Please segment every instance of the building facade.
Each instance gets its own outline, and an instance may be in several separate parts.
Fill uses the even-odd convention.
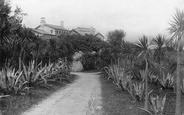
[[[90,35],[95,35],[95,28],[92,27],[90,28],[78,27],[74,30],[76,31],[81,35],[87,35],[85,34]]]
[[[60,25],[57,25],[47,24],[44,17],[42,19],[41,17],[40,25],[34,29],[31,30],[37,35],[42,36],[44,36],[42,37],[47,36],[47,38],[49,38],[48,36],[50,36],[51,39],[54,35],[55,36],[64,35],[69,33],[69,32],[68,30],[64,28],[64,21],[62,21],[61,20]]]

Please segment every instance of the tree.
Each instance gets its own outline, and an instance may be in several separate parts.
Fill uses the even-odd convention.
[[[4,63],[6,58],[6,55],[4,55],[8,47],[9,50],[8,45],[9,39],[12,37],[10,37],[12,25],[11,24],[9,21],[9,15],[11,11],[10,9],[11,9],[10,5],[8,4],[10,3],[8,3],[3,0],[1,0],[0,5],[0,53],[1,57],[0,60],[0,64],[2,67]]]
[[[125,61],[130,60],[131,67],[133,70],[134,66],[133,68],[136,53],[134,49],[135,45],[135,44],[128,42],[123,42],[121,47],[122,49],[122,56]]]
[[[15,57],[15,53],[17,49],[17,44],[20,40],[18,36],[17,38],[17,30],[22,27],[21,23],[23,18],[23,16],[27,15],[24,13],[22,13],[21,9],[17,7],[15,10],[13,15],[10,15],[11,11],[11,8],[10,3],[4,0],[1,0],[0,5],[0,54],[2,57],[0,66],[1,65],[3,65],[8,58],[13,59]],[[12,55],[14,56],[9,56]],[[10,58],[11,57],[13,58]]]
[[[22,60],[24,60],[25,56],[26,55],[22,55],[24,54],[27,47],[31,42],[33,42],[34,39],[38,39],[37,38],[32,32],[29,28],[24,27],[20,27],[16,32],[17,32],[17,36],[15,36],[19,38],[19,40],[18,44],[20,49],[19,50],[19,70],[21,70]]]
[[[130,66],[129,67],[131,68],[129,69],[132,75],[133,75],[132,72],[133,74],[134,64],[136,53],[134,49],[135,45],[133,43],[127,42],[124,41],[121,48],[122,48],[122,55],[124,63],[124,67],[123,76],[125,75],[126,64],[129,59],[130,61]],[[130,76],[130,85],[129,83],[130,92],[132,93],[133,88],[132,85],[132,76]]]
[[[29,44],[29,48],[28,46],[30,52],[32,56],[32,59],[35,60],[35,64],[36,66],[39,62],[38,61],[40,57],[42,62],[43,61],[43,57],[44,57],[47,51],[48,44],[47,41],[39,37],[36,38],[38,39],[33,40],[33,42]]]
[[[150,53],[150,48],[149,50],[150,43],[149,45],[148,38],[145,36],[142,37],[142,39],[141,37],[137,43],[135,43],[135,50],[134,48],[135,52],[138,52],[138,57],[142,56],[146,63],[145,71],[144,75],[145,83],[145,102],[144,109],[147,110],[148,110],[148,75],[147,77],[148,73],[148,61]]]
[[[173,15],[174,22],[173,20],[171,24],[170,22],[170,26],[169,31],[172,36],[173,41],[176,45],[175,44],[175,48],[177,52],[177,67],[176,72],[177,70],[176,85],[176,102],[175,115],[181,115],[181,91],[180,87],[181,85],[180,81],[181,83],[180,69],[181,61],[180,63],[181,53],[183,49],[184,43],[184,12],[179,10],[176,10],[176,12],[174,16]]]
[[[126,35],[126,33],[122,30],[116,30],[108,32],[107,37],[107,41],[111,48],[111,50],[110,51],[113,58],[113,61],[117,60],[121,53],[121,46],[123,42]]]
[[[153,48],[154,51],[153,56],[154,60],[159,64],[159,72],[160,78],[162,76],[162,72],[161,74],[162,70],[162,66],[163,66],[162,62],[165,58],[167,48],[166,48],[168,44],[168,43],[164,37],[164,36],[159,35],[157,36],[155,37],[157,38],[152,39],[151,44]]]

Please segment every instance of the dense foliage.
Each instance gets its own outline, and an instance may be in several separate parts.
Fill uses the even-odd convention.
[[[107,41],[104,41],[92,35],[78,36],[80,35],[63,35],[50,39],[46,40],[32,33],[31,29],[24,26],[22,23],[23,17],[27,15],[20,10],[18,6],[12,14],[10,3],[3,0],[0,4],[0,57],[0,94],[6,95],[7,94],[20,94],[23,92],[27,91],[31,88],[37,86],[43,86],[49,88],[48,82],[61,82],[64,80],[69,80],[69,67],[75,52],[82,51],[84,54],[81,60],[83,65],[86,70],[95,69],[102,69],[107,78],[112,80],[118,87],[129,93],[134,100],[141,101],[146,101],[143,110],[155,115],[163,113],[163,109],[165,104],[166,96],[156,96],[156,99],[150,94],[154,90],[147,88],[151,84],[158,86],[162,90],[167,89],[176,90],[177,94],[176,105],[176,115],[181,115],[181,91],[184,92],[184,78],[181,77],[181,70],[184,61],[183,58],[184,18],[184,12],[178,10],[174,16],[174,21],[170,24],[171,26],[169,30],[172,35],[171,39],[160,35],[157,36],[151,40],[147,36],[143,35],[137,42],[133,43],[126,41],[126,33],[122,30],[118,30],[110,31],[107,35]]]
[[[181,69],[183,70],[183,54],[184,22],[184,12],[178,10],[174,16],[174,21],[170,25],[169,31],[172,35],[171,38],[166,38],[161,35],[156,36],[155,38],[151,39],[144,35],[140,38],[139,38],[137,42],[133,43],[127,42],[124,38],[124,30],[121,35],[119,31],[115,30],[114,32],[109,32],[108,43],[111,47],[109,51],[113,58],[111,58],[111,64],[103,68],[103,72],[107,79],[111,79],[119,88],[130,93],[132,99],[139,101],[144,101],[145,103],[144,108],[141,109],[151,114],[156,115],[162,115],[166,100],[166,96],[163,96],[163,94],[156,95],[156,97],[152,95],[152,92],[159,92],[162,90],[168,89],[172,91],[176,91],[176,102],[175,115],[181,115],[181,93],[183,90],[184,78],[181,77],[182,72]],[[154,84],[157,89],[149,89],[149,86],[153,86]]]

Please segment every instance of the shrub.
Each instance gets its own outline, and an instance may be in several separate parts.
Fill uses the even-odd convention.
[[[145,96],[145,89],[144,82],[137,83],[137,82],[133,84],[133,94],[135,99],[139,101],[143,101]]]
[[[172,74],[168,73],[167,74],[167,75],[163,73],[163,75],[162,79],[159,79],[159,82],[163,89],[173,89],[174,87],[174,76]]]
[[[22,74],[23,72],[16,71],[15,68],[12,68],[6,67],[1,70],[3,71],[0,71],[0,87],[1,91],[0,92],[4,94],[17,94],[21,92],[21,91],[25,89],[25,84],[27,83],[21,80],[22,78]]]
[[[95,54],[87,53],[83,55],[82,58],[82,63],[85,70],[91,70],[96,69],[95,66],[96,59],[96,55]]]
[[[151,95],[150,97],[149,104],[149,110],[146,110],[142,108],[141,109],[147,112],[152,115],[163,115],[163,113],[165,105],[166,99],[166,95],[164,96],[160,96],[156,95],[156,96]]]

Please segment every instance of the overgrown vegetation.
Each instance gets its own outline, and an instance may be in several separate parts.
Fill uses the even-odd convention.
[[[176,102],[175,115],[181,115],[181,93],[183,90],[183,85],[181,77],[181,68],[183,68],[183,58],[182,52],[183,54],[184,22],[184,15],[183,11],[177,10],[174,16],[174,21],[170,25],[169,31],[171,34],[171,38],[166,38],[160,34],[151,40],[147,36],[143,35],[137,42],[133,43],[127,42],[125,39],[125,32],[121,30],[117,30],[109,32],[108,39],[108,43],[110,47],[111,47],[109,51],[111,56],[111,64],[103,68],[102,71],[106,77],[105,78],[112,80],[114,84],[124,91],[128,92],[131,96],[133,100],[142,101],[144,102],[144,107],[140,108],[152,115],[162,115],[165,106],[165,102],[168,95],[172,92],[176,92]],[[163,90],[169,91],[166,96],[161,95],[157,95],[153,97],[151,94],[156,91],[165,91]],[[153,86],[158,87],[155,89]]]
[[[126,31],[120,30],[110,31],[107,35],[107,41],[103,41],[92,35],[78,36],[80,35],[63,35],[50,39],[46,40],[32,33],[31,29],[26,27],[22,23],[23,17],[27,15],[18,7],[11,14],[11,7],[9,2],[3,0],[0,4],[0,50],[0,90],[1,98],[4,97],[18,95],[20,96],[29,94],[34,88],[41,87],[48,89],[52,89],[52,85],[49,83],[62,83],[65,81],[71,81],[70,70],[70,65],[72,61],[72,57],[75,52],[81,51],[84,53],[82,60],[83,65],[86,70],[95,69],[101,70],[106,78],[113,81],[114,84],[120,89],[129,94],[133,102],[144,102],[144,107],[139,108],[153,115],[162,115],[165,107],[167,107],[166,101],[172,92],[176,92],[176,100],[175,115],[181,115],[181,99],[182,91],[184,94],[184,80],[181,76],[184,61],[183,58],[184,18],[184,12],[177,10],[175,15],[173,16],[174,20],[171,22],[169,30],[171,37],[166,39],[163,35],[158,35],[151,40],[151,39],[144,35],[139,38],[137,42],[133,43],[126,41]],[[166,91],[166,96],[161,93],[159,95],[153,96],[151,95],[155,92],[159,92]]]
[[[26,99],[28,99],[30,94],[38,89],[41,90],[37,93],[42,97],[46,97],[42,95],[44,95],[44,89],[51,90],[55,87],[55,84],[60,84],[72,82],[73,78],[70,74],[70,66],[72,61],[72,57],[75,52],[80,51],[87,53],[94,51],[94,52],[98,52],[104,46],[105,42],[91,35],[81,36],[61,35],[51,39],[45,39],[39,36],[37,36],[33,33],[31,28],[27,28],[26,26],[22,24],[23,19],[27,14],[22,12],[21,8],[17,7],[13,12],[11,9],[10,2],[5,0],[1,0],[0,5],[0,57],[0,100],[3,100],[2,103],[7,103],[7,105],[14,110],[19,105],[23,106],[27,103],[22,103],[21,101],[30,102]],[[16,100],[14,99],[18,99],[17,104],[15,108],[13,108],[10,102]],[[40,96],[36,94],[35,97],[32,101],[35,103],[39,100],[35,99]],[[91,63],[87,61],[85,61],[87,69]],[[48,91],[48,95],[53,91]],[[33,104],[26,104],[29,106]],[[27,105],[25,108],[28,109]],[[17,111],[22,111],[21,109]],[[7,112],[5,109],[5,113]]]

